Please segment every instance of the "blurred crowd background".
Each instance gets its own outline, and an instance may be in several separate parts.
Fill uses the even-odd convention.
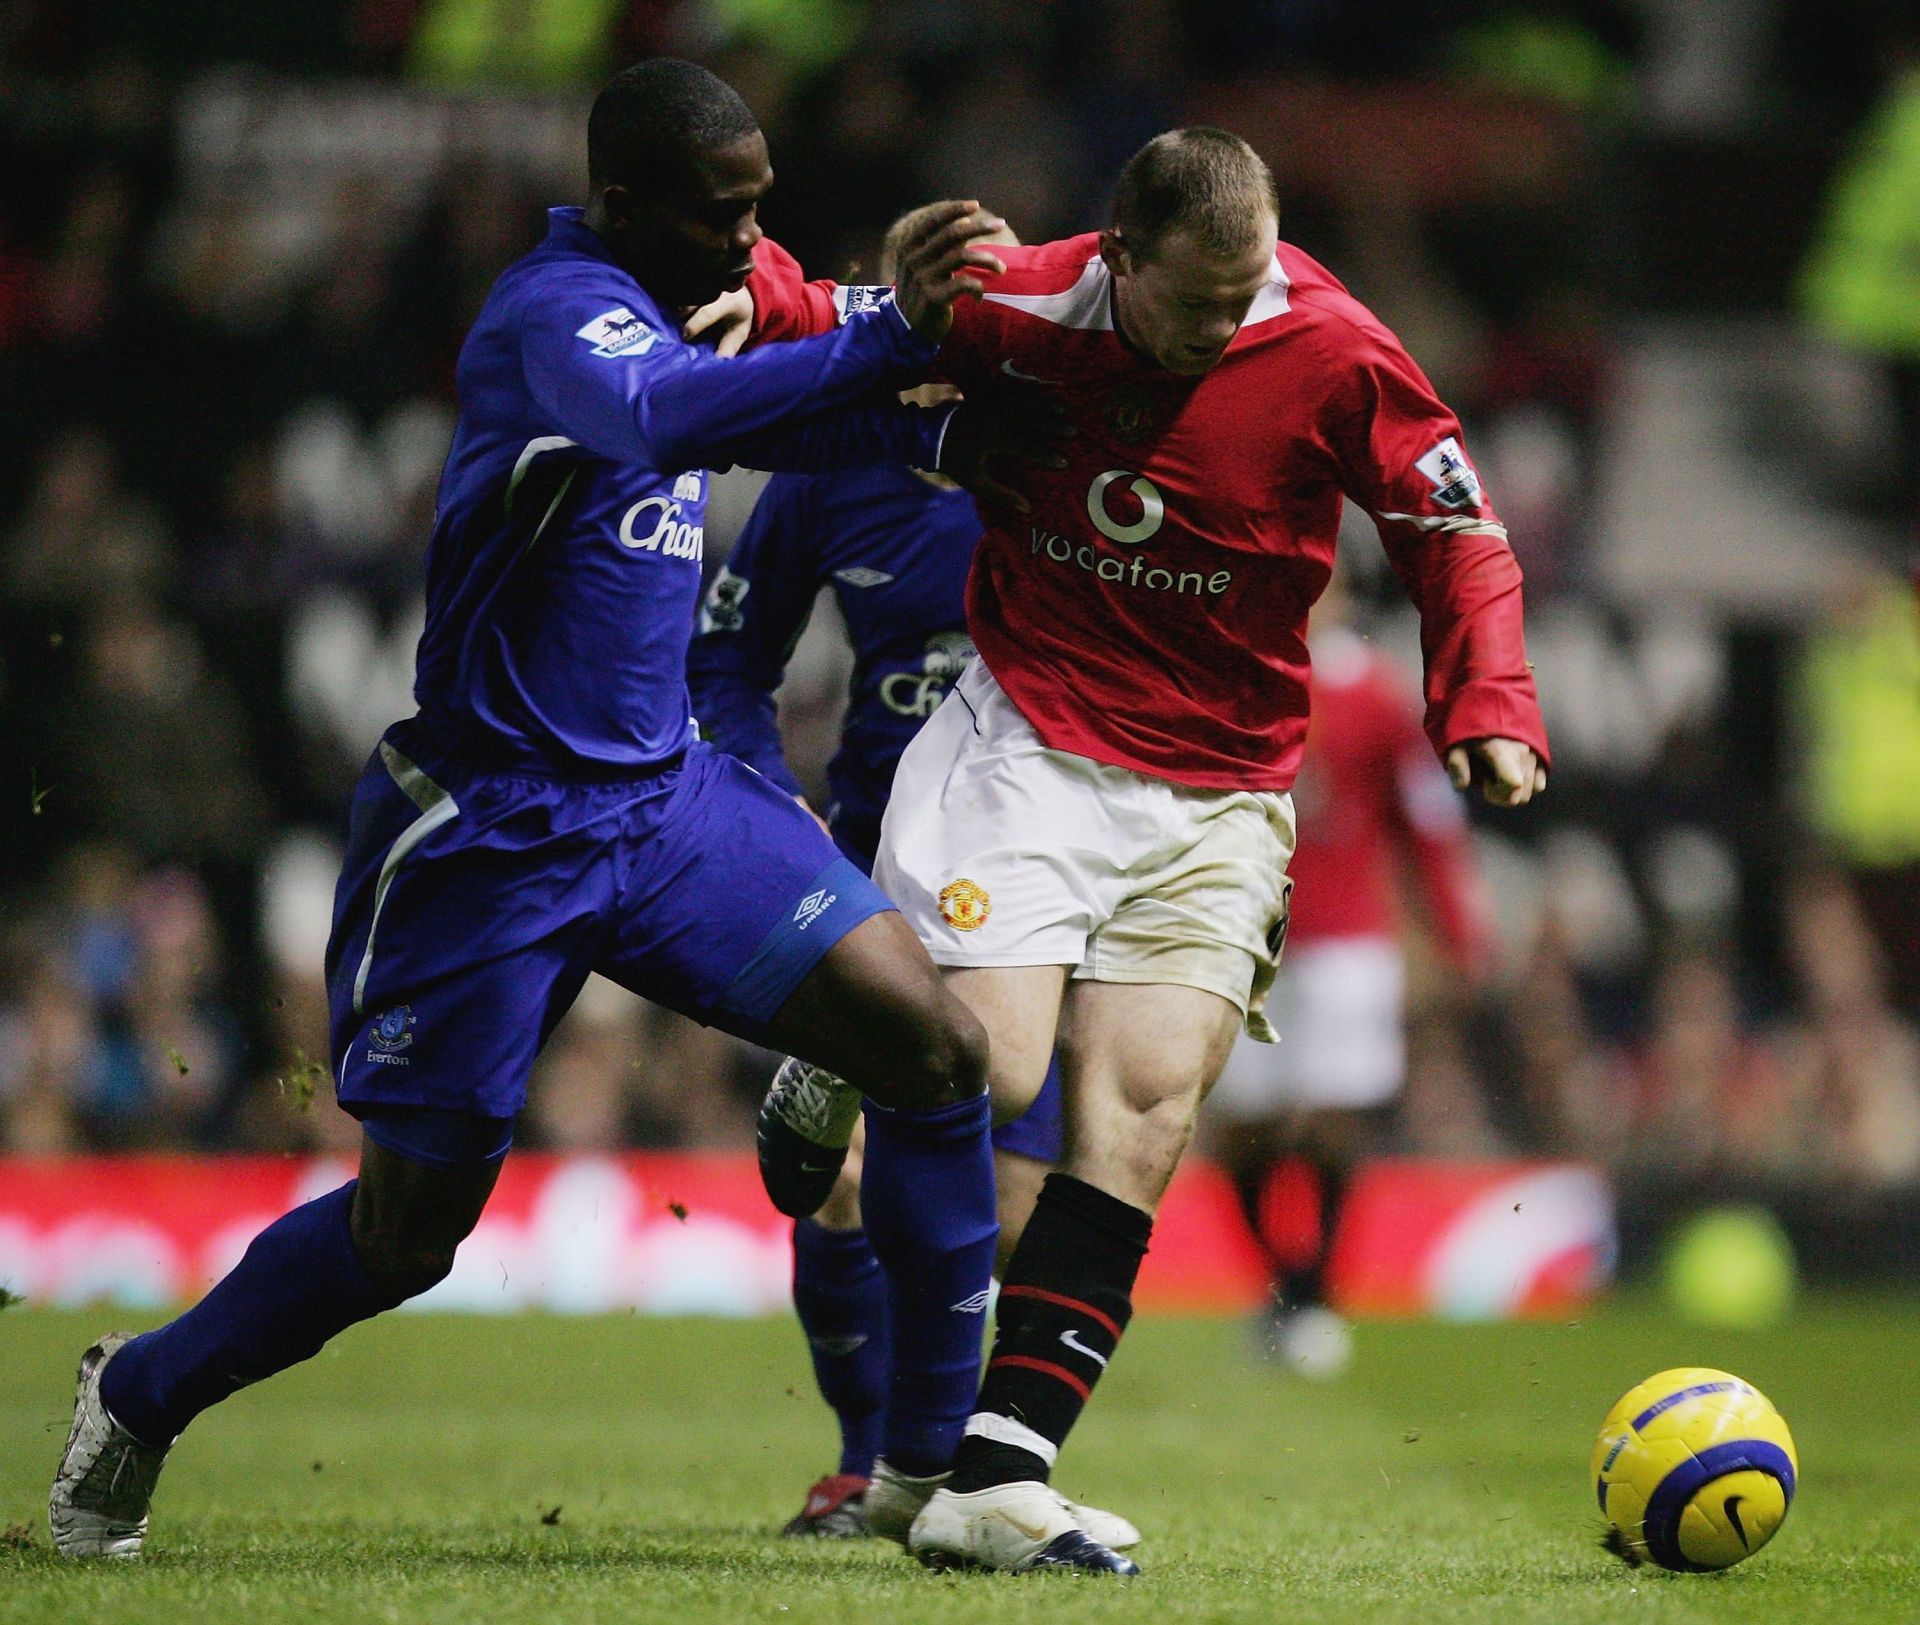
[[[738,85],[767,127],[779,179],[762,221],[819,274],[871,274],[880,232],[900,210],[939,195],[981,196],[1032,241],[1100,224],[1113,173],[1142,139],[1181,122],[1221,122],[1254,140],[1278,173],[1285,235],[1324,261],[1398,330],[1453,405],[1528,574],[1532,650],[1557,752],[1552,793],[1525,817],[1474,813],[1497,964],[1469,986],[1416,947],[1405,1148],[1441,1154],[1568,1153],[1662,1190],[1737,1187],[1856,1202],[1920,1182],[1920,625],[1909,569],[1920,508],[1920,13],[1856,0],[1107,0],[314,0],[288,7],[215,0],[12,0],[0,15],[0,1149],[309,1147],[350,1143],[352,1125],[331,1105],[320,962],[348,790],[380,729],[407,711],[425,538],[451,421],[456,350],[494,275],[543,233],[545,205],[582,200],[585,105],[611,69],[659,51],[701,59]],[[541,1062],[522,1142],[547,1147],[744,1146],[770,1058],[594,983]],[[822,613],[802,647],[784,702],[796,758],[817,778],[847,667]],[[1348,550],[1364,629],[1413,658],[1411,622],[1363,523]],[[718,483],[706,564],[717,570],[755,490],[743,475]]]

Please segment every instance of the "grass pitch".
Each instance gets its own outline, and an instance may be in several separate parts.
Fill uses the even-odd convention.
[[[9,1310],[0,1328],[0,1621],[122,1622],[531,1621],[821,1622],[1308,1621],[1911,1621],[1920,1617],[1920,1323],[1916,1299],[1827,1298],[1767,1334],[1689,1332],[1630,1299],[1572,1325],[1362,1325],[1351,1376],[1317,1388],[1249,1363],[1237,1324],[1141,1320],[1065,1459],[1062,1487],[1133,1517],[1146,1533],[1141,1580],[927,1574],[890,1546],[779,1542],[771,1536],[832,1457],[830,1422],[813,1398],[801,1339],[790,1323],[401,1316],[355,1329],[310,1364],[240,1395],[201,1420],[166,1468],[146,1557],[139,1565],[67,1565],[46,1544],[44,1494],[69,1419],[72,1366],[90,1336],[127,1316]],[[1722,1576],[1630,1571],[1602,1554],[1586,1459],[1599,1420],[1619,1393],[1654,1370],[1681,1364],[1724,1365],[1760,1385],[1789,1417],[1802,1455],[1802,1492],[1782,1533],[1762,1555]]]

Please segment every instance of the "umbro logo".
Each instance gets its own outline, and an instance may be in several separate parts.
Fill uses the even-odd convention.
[[[964,1314],[981,1314],[985,1312],[991,1299],[991,1288],[987,1288],[950,1306],[950,1312]]]
[[[896,579],[891,573],[864,566],[852,566],[833,572],[836,579],[857,589],[865,589],[889,583]]]
[[[805,930],[816,919],[837,901],[837,895],[822,889],[810,894],[801,900],[792,919],[801,930]]]
[[[868,1342],[868,1335],[864,1333],[809,1337],[809,1342],[812,1347],[829,1356],[844,1356],[852,1353]]]

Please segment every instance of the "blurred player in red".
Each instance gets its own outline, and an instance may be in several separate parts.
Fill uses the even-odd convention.
[[[1519,570],[1449,412],[1391,333],[1306,254],[1278,241],[1273,177],[1247,143],[1219,130],[1186,129],[1152,140],[1124,167],[1107,230],[1033,248],[1000,247],[979,299],[963,303],[935,368],[970,398],[1013,386],[1041,387],[1064,407],[1076,434],[989,519],[968,586],[969,631],[980,654],[901,759],[874,872],[990,1033],[996,1115],[1011,1116],[1034,1098],[1058,1042],[1068,1131],[1064,1162],[1044,1185],[1004,1276],[992,1356],[950,1478],[928,1478],[907,1543],[925,1562],[1018,1570],[1060,1565],[1125,1575],[1135,1566],[1089,1540],[1048,1482],[1059,1448],[1118,1348],[1156,1208],[1241,1025],[1271,1038],[1262,1008],[1284,929],[1291,803],[1308,717],[1306,613],[1329,579],[1343,499],[1368,510],[1422,622],[1428,740],[1455,779],[1505,806],[1524,803],[1546,785],[1546,741],[1524,648]],[[762,1111],[762,1172],[777,1203],[804,1213],[804,1174],[831,1164],[851,1130],[818,1101],[773,1093]],[[886,297],[886,290],[821,287],[764,244],[750,285],[763,337],[816,332]]]
[[[1212,1150],[1230,1174],[1272,1272],[1273,1302],[1259,1329],[1264,1350],[1305,1376],[1337,1376],[1349,1359],[1351,1336],[1325,1297],[1324,1271],[1355,1162],[1380,1148],[1405,1076],[1405,900],[1409,891],[1451,969],[1469,986],[1485,969],[1488,941],[1464,809],[1421,732],[1420,713],[1397,668],[1346,626],[1344,597],[1336,581],[1312,615],[1312,714],[1304,758],[1293,791],[1300,841],[1289,870],[1295,883],[1285,953],[1269,1002],[1270,1019],[1284,1041],[1270,1046],[1240,1038],[1208,1099]],[[1311,1251],[1280,1231],[1280,1182],[1290,1164],[1312,1170],[1318,1206]]]

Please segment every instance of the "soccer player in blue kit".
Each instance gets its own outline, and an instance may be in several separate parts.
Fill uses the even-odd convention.
[[[194,1416],[238,1389],[312,1356],[330,1337],[442,1280],[493,1187],[538,1048],[594,970],[686,1014],[833,1068],[888,1105],[868,1134],[865,1221],[890,1267],[927,1284],[924,1313],[971,1303],[976,1346],[994,1249],[984,1034],[886,899],[784,790],[694,737],[684,663],[699,586],[708,465],[807,470],[889,461],[967,470],[1033,440],[1034,425],[972,410],[927,413],[873,400],[914,381],[945,333],[962,266],[1000,266],[972,242],[999,223],[956,202],[903,253],[897,294],[822,338],[725,361],[682,340],[679,314],[743,283],[759,233],[755,209],[773,180],[763,135],[738,94],[692,64],[657,59],[621,73],[596,100],[588,125],[589,205],[553,210],[547,240],[501,275],[466,341],[459,365],[460,418],[439,491],[415,688],[419,714],[389,729],[356,789],[327,962],[337,1096],[364,1128],[359,1177],[272,1223],[201,1302],[156,1332],[99,1341],[82,1358],[74,1421],[48,1506],[55,1548],[68,1556],[137,1557],[165,1453]],[[974,1366],[912,1396],[898,1424],[950,1453],[974,1393]]]

